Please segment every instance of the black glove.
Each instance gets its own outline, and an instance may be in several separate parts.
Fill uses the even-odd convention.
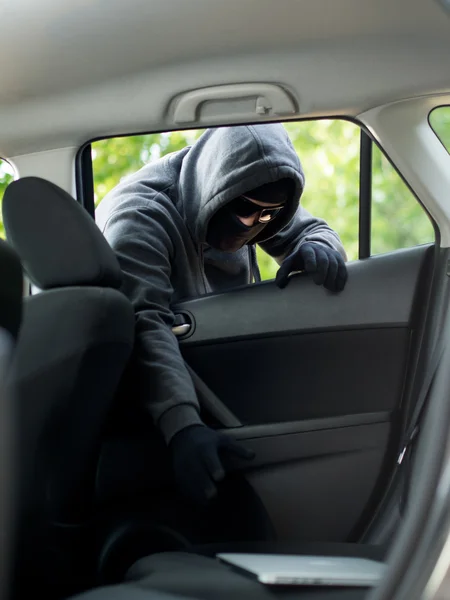
[[[217,494],[216,484],[224,479],[226,466],[230,458],[235,457],[248,460],[254,458],[254,452],[238,444],[230,437],[222,433],[217,432],[203,425],[193,425],[182,430],[175,435],[169,445],[172,457],[175,480],[181,492],[197,504],[205,504]]]
[[[321,244],[308,242],[302,244],[287,257],[284,260],[276,275],[276,283],[278,287],[283,288],[289,283],[289,274],[295,271],[304,271],[309,274],[312,274],[313,280],[317,285],[324,285],[324,287],[332,291],[343,291],[347,280],[347,270],[346,265],[340,253],[335,250]]]

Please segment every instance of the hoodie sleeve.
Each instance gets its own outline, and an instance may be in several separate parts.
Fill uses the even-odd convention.
[[[141,401],[148,409],[155,423],[168,443],[178,431],[188,426],[202,423],[195,389],[180,352],[178,341],[171,329],[174,317],[170,307],[173,291],[171,280],[171,267],[174,249],[169,235],[170,223],[163,209],[156,207],[120,208],[110,216],[104,228],[104,235],[115,251],[123,272],[124,280],[122,290],[134,306],[136,322],[135,354]]]
[[[319,243],[336,250],[341,254],[345,261],[347,260],[346,252],[338,235],[324,220],[313,216],[301,206],[299,206],[292,220],[280,231],[272,237],[260,244],[261,248],[272,257],[276,259],[279,264],[297,247],[304,243],[309,242]]]

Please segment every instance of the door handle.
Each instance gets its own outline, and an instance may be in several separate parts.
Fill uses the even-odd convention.
[[[191,325],[187,323],[179,325],[177,325],[172,327],[172,331],[177,338],[186,334],[190,331],[191,327]]]
[[[190,331],[192,327],[192,323],[188,321],[188,317],[184,314],[176,314],[174,320],[173,326],[172,327],[172,331],[176,337],[185,336]]]

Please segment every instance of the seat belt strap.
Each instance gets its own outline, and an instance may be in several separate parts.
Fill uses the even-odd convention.
[[[186,367],[192,379],[197,395],[200,406],[224,428],[230,428],[241,427],[242,425],[241,421],[233,414],[190,366],[186,361],[185,363]]]
[[[443,354],[445,344],[444,345],[442,338],[437,341],[430,364],[426,372],[425,376],[409,425],[406,430],[403,443],[402,448],[397,460],[398,465],[402,464],[405,456],[420,431],[420,425],[423,414],[431,389],[434,380]]]

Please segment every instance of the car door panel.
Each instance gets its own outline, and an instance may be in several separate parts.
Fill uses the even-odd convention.
[[[372,514],[397,455],[402,407],[408,399],[405,390],[413,389],[406,374],[416,366],[419,332],[426,312],[425,295],[434,266],[434,246],[423,246],[350,263],[348,285],[342,294],[332,294],[302,275],[294,276],[286,289],[280,290],[270,281],[179,303],[173,310],[191,322],[189,334],[179,340],[182,354],[211,396],[209,404],[201,403],[202,416],[207,424],[223,430],[220,415],[231,415],[226,433],[255,451],[254,461],[236,461],[231,465],[234,475],[228,478],[213,511],[216,516],[202,516],[202,534],[194,523],[197,513],[188,513],[184,500],[174,493],[168,454],[159,435],[149,433],[149,422],[140,414],[128,424],[120,417],[120,435],[109,436],[104,445],[97,478],[97,501],[103,505],[128,506],[132,499],[145,499],[145,511],[153,520],[198,541],[261,539],[269,532],[280,540],[353,541]],[[142,538],[146,540],[145,528],[142,524]]]
[[[184,356],[193,369],[244,425],[289,421],[394,409],[403,385],[405,365],[410,336],[407,326],[391,328],[387,327],[349,331],[299,334],[221,343],[210,347],[206,356],[204,347],[194,347],[184,352]]]
[[[239,289],[223,294],[207,296],[178,305],[175,311],[187,314],[192,321],[192,334],[181,341],[182,353],[190,366],[244,425],[289,421],[396,409],[401,397],[412,334],[417,320],[415,306],[416,290],[425,259],[430,256],[429,247],[418,247],[349,264],[349,283],[342,294],[331,294],[303,276],[294,277],[286,289],[280,290],[271,282]]]
[[[179,303],[174,309],[192,324],[190,332],[180,343],[185,360],[217,397],[243,425],[227,432],[256,450],[256,459],[251,465],[241,465],[248,481],[263,504],[280,539],[325,540],[342,541],[348,539],[359,524],[384,472],[383,468],[395,448],[399,412],[403,399],[407,369],[411,356],[412,340],[422,317],[420,288],[431,270],[433,246],[422,246],[350,263],[348,285],[340,295],[328,292],[303,275],[294,276],[286,289],[280,291],[272,281]]]
[[[208,521],[206,541],[218,541],[221,535],[228,535],[243,540],[264,535],[264,531],[281,540],[343,541],[349,539],[358,524],[376,485],[384,460],[392,425],[389,412],[380,412],[228,429],[227,434],[255,451],[255,459],[250,462],[236,459],[230,467],[233,476],[228,484],[234,492],[228,492],[222,506],[226,513],[217,510],[221,520],[233,520],[230,514],[240,510],[242,515],[235,514],[233,523],[224,534],[217,518]],[[130,500],[145,499],[145,511],[140,507],[136,518],[141,519],[143,534],[146,530],[144,524],[149,517],[153,523],[161,521],[175,531],[192,530],[191,521],[199,518],[197,512],[190,513],[185,503],[167,497],[170,487],[170,465],[161,440],[148,434],[148,428],[143,424],[145,431],[111,438],[104,444],[96,483],[98,504],[105,506],[129,506]],[[239,482],[242,473],[246,479],[245,510],[242,504],[242,486]],[[113,537],[122,535],[130,525],[127,518],[126,523],[121,523]],[[186,521],[181,515],[187,511]],[[211,518],[203,514],[202,519]]]
[[[419,272],[430,246],[420,246],[348,263],[349,277],[345,290],[340,293],[332,293],[314,284],[311,278],[296,274],[285,289],[281,290],[270,281],[238,288],[219,294],[210,294],[180,303],[174,307],[175,312],[185,312],[194,318],[192,333],[180,342],[184,352],[192,346],[259,336],[267,337],[280,334],[326,330],[344,330],[348,328],[407,326],[410,322]]]
[[[371,496],[383,463],[391,429],[388,413],[383,412],[310,420],[296,423],[237,428],[227,432],[256,452],[250,468],[242,463],[248,481],[269,515],[276,537],[283,540],[325,541],[343,541],[348,539],[356,527]]]
[[[374,489],[377,475],[382,467],[384,456],[382,447],[387,442],[389,427],[365,427],[366,432],[373,444],[374,448],[359,448],[352,451],[338,452],[325,456],[322,452],[318,455],[305,460],[282,462],[277,465],[251,471],[247,479],[267,511],[277,539],[297,541],[333,541],[340,542],[349,540],[357,526]]]

